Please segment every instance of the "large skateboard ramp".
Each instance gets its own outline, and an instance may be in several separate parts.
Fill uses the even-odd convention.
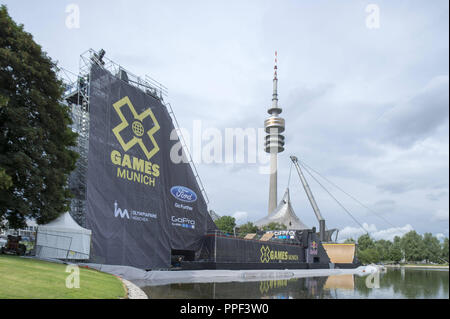
[[[328,255],[332,263],[352,263],[354,259],[356,249],[356,245],[354,244],[342,244],[332,243],[334,244],[328,243],[329,244],[325,243],[322,244]]]

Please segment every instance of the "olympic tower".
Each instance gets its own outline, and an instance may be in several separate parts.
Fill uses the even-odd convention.
[[[273,87],[272,104],[268,111],[270,117],[267,118],[264,123],[265,131],[267,134],[265,140],[265,151],[270,154],[270,180],[269,191],[268,214],[274,211],[277,206],[277,154],[284,150],[284,136],[280,133],[283,133],[285,129],[285,120],[278,115],[281,114],[282,110],[278,105],[277,82],[278,82],[277,75],[277,53],[275,50],[275,59],[274,70]]]

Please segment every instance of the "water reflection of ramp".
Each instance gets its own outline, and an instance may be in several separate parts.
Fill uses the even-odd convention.
[[[346,274],[344,275],[335,275],[329,276],[324,286],[324,289],[339,289],[354,290],[354,278],[353,274]]]
[[[332,263],[352,263],[354,259],[355,251],[355,244],[329,244],[323,243],[323,246],[327,253]]]
[[[182,299],[209,299],[207,298],[217,299],[312,299],[321,298],[319,299],[331,298],[331,291],[322,289],[327,277],[312,277],[310,278],[298,278],[274,280],[235,282],[190,283],[180,284],[173,284],[154,286],[146,286],[142,288],[151,299],[165,299],[169,298]]]

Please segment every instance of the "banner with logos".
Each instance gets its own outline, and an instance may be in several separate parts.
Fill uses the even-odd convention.
[[[166,268],[170,266],[171,250],[197,250],[206,231],[215,228],[189,163],[174,163],[169,154],[179,140],[170,138],[174,128],[171,117],[162,103],[151,95],[121,80],[97,65],[92,65],[90,83],[90,120],[87,188],[87,209],[86,218],[87,228],[92,230],[93,260],[100,263],[132,266],[144,269]]]
[[[204,244],[199,255],[199,259],[219,264],[240,264],[241,269],[248,266],[244,263],[249,263],[255,269],[259,269],[268,268],[266,264],[281,263],[297,264],[302,263],[315,264],[306,266],[313,269],[315,265],[328,265],[330,260],[319,238],[318,234],[309,230],[282,230],[278,231],[269,231],[274,235],[271,239],[266,241],[249,239],[235,238],[231,236],[217,235],[209,235],[205,236]]]

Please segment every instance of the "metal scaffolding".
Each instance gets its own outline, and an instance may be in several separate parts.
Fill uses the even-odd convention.
[[[168,89],[163,85],[149,76],[140,77],[133,74],[116,63],[104,56],[105,52],[101,50],[97,52],[92,49],[90,49],[80,55],[79,64],[79,73],[75,74],[62,68],[58,69],[60,78],[66,85],[66,90],[64,96],[64,103],[70,107],[72,120],[71,129],[78,134],[77,146],[71,148],[79,154],[75,169],[71,174],[69,178],[69,187],[74,197],[71,201],[71,209],[70,213],[74,220],[82,227],[86,227],[86,210],[88,161],[89,141],[89,110],[90,106],[89,102],[90,90],[90,70],[92,65],[96,64],[108,71],[113,75],[159,100],[166,108],[171,117],[175,128],[187,159],[191,167],[201,191],[207,204],[209,203],[208,197],[179,127],[177,120],[170,104],[163,101],[168,95]]]

